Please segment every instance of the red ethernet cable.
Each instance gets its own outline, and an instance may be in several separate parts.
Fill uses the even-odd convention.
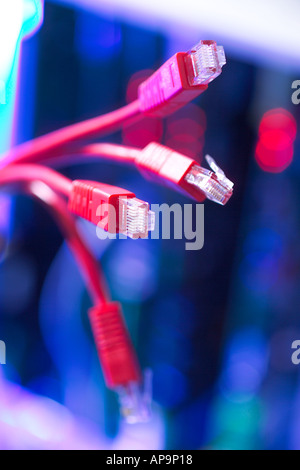
[[[74,218],[70,213],[65,200],[54,191],[51,187],[61,190],[62,184],[58,185],[59,176],[55,171],[33,165],[13,165],[0,172],[0,186],[5,186],[17,183],[21,183],[26,192],[32,195],[43,203],[52,214],[61,229],[70,248],[81,270],[94,303],[94,307],[90,309],[89,314],[90,321],[102,369],[107,386],[118,393],[121,407],[121,411],[126,420],[130,423],[147,420],[149,416],[150,400],[148,380],[145,380],[145,392],[142,391],[142,376],[138,362],[122,313],[122,308],[119,303],[111,301],[107,292],[103,276],[94,257],[82,239],[77,229]],[[67,195],[71,183],[63,177],[63,194]],[[30,174],[34,174],[37,179],[31,179]],[[114,196],[117,188],[113,188]],[[107,192],[109,185],[105,185]]]
[[[122,125],[131,123],[145,115],[163,117],[172,113],[198,96],[207,89],[208,84],[220,74],[223,66],[226,62],[223,47],[218,45],[213,41],[202,41],[188,52],[176,54],[163,65],[139,87],[138,99],[130,104],[118,110],[53,132],[16,147],[1,158],[3,166],[12,163],[37,163],[42,161],[46,158],[60,156],[66,153],[69,145],[79,140],[90,139],[118,130]]]
[[[87,181],[71,181],[50,169],[44,168],[33,164],[54,158],[58,161],[66,154],[70,154],[70,148],[80,140],[88,140],[112,132],[141,118],[145,115],[164,117],[180,108],[207,89],[208,84],[221,73],[225,60],[224,50],[213,41],[202,41],[187,53],[177,53],[139,87],[138,100],[114,112],[61,129],[16,147],[2,157],[0,177],[0,185],[9,185],[14,183],[29,184],[31,192],[50,206],[59,223],[67,234],[67,238],[79,262],[83,266],[96,306],[89,312],[94,335],[107,384],[118,391],[123,411],[130,422],[147,417],[147,405],[148,394],[141,396],[141,375],[123,318],[120,304],[106,301],[104,292],[99,287],[94,262],[89,256],[74,229],[73,223],[66,213],[65,202],[57,193],[68,198],[70,211],[98,225],[99,215],[95,208],[107,208],[106,218],[100,218],[100,228],[128,235],[134,238],[145,236],[149,230],[153,229],[153,217],[148,204],[138,200],[133,193],[103,184]],[[160,180],[193,197],[197,200],[203,200],[204,196],[222,204],[226,203],[232,193],[232,184],[211,158],[207,159],[212,171],[203,169],[193,160],[157,144],[151,144],[142,150],[107,147],[97,154],[89,148],[82,152],[86,155],[102,155],[120,161],[135,163],[139,169],[147,178]],[[51,202],[36,188],[37,181],[44,183],[51,193]],[[114,225],[109,224],[113,214],[117,214]]]
[[[145,384],[145,393],[141,391],[142,381],[142,376],[136,355],[123,317],[121,304],[112,302],[108,293],[103,275],[94,257],[80,235],[73,217],[69,212],[65,201],[45,184],[35,180],[27,186],[26,191],[42,202],[45,207],[51,212],[62,232],[71,251],[76,259],[85,280],[87,288],[95,305],[89,310],[89,317],[93,334],[105,380],[107,386],[118,393],[121,407],[121,412],[125,419],[130,423],[147,420],[150,412],[151,398],[148,391],[147,374]]]
[[[184,53],[178,53],[173,56],[139,87],[139,99],[141,111],[147,115],[152,116],[164,117],[174,112],[198,96],[206,90],[209,83],[221,74],[223,66],[226,62],[223,46],[217,46],[216,41],[208,41],[201,41],[189,51]]]
[[[205,197],[213,201],[222,205],[226,204],[232,195],[233,191],[233,183],[229,180],[211,157],[207,155],[206,159],[212,171],[200,166],[198,162],[184,155],[157,143],[151,143],[143,149],[128,147],[120,145],[105,143],[91,144],[78,150],[74,150],[74,154],[62,157],[51,162],[58,164],[73,164],[79,161],[87,161],[88,158],[97,159],[104,159],[123,164],[135,165],[145,178],[151,180],[156,181],[164,185],[170,186],[177,191],[181,192],[199,202],[203,201]],[[90,195],[91,193],[88,188],[89,182],[84,183],[80,182],[73,186],[73,193],[85,191]],[[70,208],[70,209],[80,215],[86,214],[86,205],[80,202],[80,207],[76,208],[74,205],[74,196]],[[95,213],[91,214],[87,218],[94,223],[97,217]],[[151,212],[149,213],[149,231],[153,224],[151,221]],[[92,186],[95,190],[92,197],[96,197],[96,187],[93,181]],[[100,184],[100,193],[106,185]],[[124,196],[130,197],[130,193],[125,191]],[[6,171],[11,167],[9,166],[4,170]],[[97,203],[92,206],[97,208]]]
[[[129,124],[142,116],[139,107],[139,102],[136,101],[130,104],[110,113],[60,129],[17,146],[1,157],[2,165],[6,165],[10,163],[38,163],[45,158],[63,154],[66,150],[68,145],[73,142],[80,139],[91,139],[117,130],[125,124]]]
[[[181,192],[199,202],[203,201],[205,197],[213,201],[222,205],[226,204],[232,195],[233,191],[233,183],[229,180],[211,157],[207,155],[206,158],[211,170],[201,167],[198,162],[186,156],[157,143],[151,143],[143,149],[132,148],[114,144],[101,143],[97,144],[91,144],[79,150],[73,155],[59,160],[59,163],[65,162],[74,163],[78,160],[86,162],[86,158],[97,158],[136,166],[137,168],[145,178],[171,187],[177,191]]]
[[[94,256],[84,241],[79,232],[74,218],[70,213],[67,207],[65,200],[44,183],[36,180],[29,183],[25,186],[27,193],[33,196],[42,203],[52,215],[60,229],[76,261],[85,280],[87,288],[95,306],[106,304],[110,302],[110,297],[106,285],[104,277],[99,265]]]
[[[30,183],[35,180],[43,182],[49,186],[55,191],[67,197],[68,197],[72,189],[72,182],[67,178],[53,170],[39,165],[28,164],[26,165],[10,165],[0,171],[0,184],[3,185],[18,183]]]
[[[148,232],[154,230],[154,214],[150,209],[149,204],[136,198],[134,194],[126,190],[101,183],[97,183],[89,181],[77,181],[73,182],[69,200],[69,210],[73,213],[82,217],[108,232],[116,234],[117,233],[123,234],[134,239],[139,238],[147,238]]]
[[[30,164],[18,165],[10,165],[0,171],[0,184],[27,183],[34,181],[40,181],[46,184],[55,191],[67,197],[69,210],[76,215],[86,219],[94,224],[99,228],[112,233],[119,233],[134,238],[142,238],[147,237],[149,230],[154,230],[154,216],[153,212],[149,210],[149,204],[136,198],[134,193],[128,191],[117,187],[92,181],[86,181],[78,180],[72,181],[53,170],[39,165]]]

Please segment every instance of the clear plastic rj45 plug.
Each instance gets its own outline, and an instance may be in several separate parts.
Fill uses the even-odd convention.
[[[224,205],[226,204],[232,195],[234,185],[225,175],[222,169],[218,166],[213,158],[208,155],[205,158],[212,171],[203,168],[198,165],[194,165],[188,173],[185,178],[186,181],[196,187],[207,196],[206,197],[214,202]]]
[[[186,57],[186,64],[188,71],[188,78],[190,86],[201,85],[207,85],[218,76],[222,73],[222,68],[226,63],[226,59],[224,49],[222,46],[217,46],[216,41],[201,41],[194,47],[189,52]]]
[[[119,399],[121,415],[127,423],[132,424],[146,422],[151,418],[152,390],[152,371],[148,369],[144,373],[144,377],[143,384],[133,383],[128,384],[127,386],[119,387],[117,391]]]
[[[150,210],[148,203],[135,198],[120,197],[119,202],[120,206],[120,226],[119,231],[125,235],[131,238],[144,238],[148,236],[148,232],[154,230],[155,226],[155,213]]]

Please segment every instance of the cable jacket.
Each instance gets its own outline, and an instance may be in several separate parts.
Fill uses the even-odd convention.
[[[130,124],[136,120],[143,117],[140,111],[138,100],[110,113],[63,128],[42,136],[20,145],[11,150],[1,158],[1,165],[4,166],[13,163],[34,163],[39,162],[47,158],[51,158],[64,153],[68,153],[67,148],[72,142],[83,139],[91,139],[120,129],[125,123]]]
[[[5,168],[0,171],[0,184],[2,185],[18,183],[29,183],[33,181],[40,181],[46,184],[55,191],[67,197],[69,197],[72,187],[72,183],[70,180],[59,173],[51,169],[38,165],[30,164],[25,165],[11,165]]]

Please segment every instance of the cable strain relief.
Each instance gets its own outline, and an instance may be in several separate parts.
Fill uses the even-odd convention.
[[[117,301],[102,305],[89,309],[89,317],[94,338],[105,380],[108,387],[114,389],[121,386],[125,386],[132,382],[137,383],[141,382],[141,374],[136,355],[123,317],[121,306]]]
[[[191,168],[196,163],[193,159],[172,150],[160,144],[153,142],[144,148],[136,160],[136,165],[141,174],[148,180],[155,181],[171,187],[177,191],[185,193],[186,185],[185,177]]]
[[[74,180],[72,184],[72,188],[69,199],[68,203],[68,207],[71,212],[87,220],[92,221],[93,217],[92,205],[90,203],[93,199],[93,193],[94,187],[87,182],[78,180]]]

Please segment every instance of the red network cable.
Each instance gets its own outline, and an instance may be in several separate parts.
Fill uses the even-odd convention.
[[[141,153],[141,149],[137,148],[120,145],[116,144],[104,143],[94,143],[78,149],[78,147],[76,148],[70,149],[70,154],[52,161],[55,166],[58,164],[71,164],[79,160],[79,158],[81,163],[86,162],[88,158],[95,159],[102,159],[118,163],[125,164],[133,164],[133,166]]]
[[[110,302],[110,296],[106,284],[105,279],[99,264],[83,239],[79,232],[74,218],[68,210],[65,200],[44,183],[37,181],[33,181],[25,186],[26,193],[30,194],[43,203],[44,207],[51,213],[62,233],[77,263],[85,281],[86,286],[95,306],[106,304]]]
[[[95,138],[120,129],[123,125],[127,125],[145,116],[167,116],[198,96],[207,89],[208,84],[220,74],[223,66],[226,62],[223,47],[218,45],[213,41],[201,41],[193,48],[187,52],[176,54],[164,64],[150,77],[140,85],[137,100],[122,108],[102,116],[69,126],[32,140],[13,149],[1,158],[3,166],[12,163],[39,163],[45,159],[60,156],[68,151],[68,147],[73,143],[79,140]]]
[[[2,186],[20,183],[30,183],[34,181],[40,181],[48,185],[55,191],[67,197],[69,197],[72,187],[72,182],[67,178],[53,170],[39,165],[10,165],[0,171],[0,183]]]
[[[146,178],[159,181],[201,201],[205,197],[224,205],[232,194],[232,184],[211,157],[206,157],[212,171],[202,168],[193,160],[158,144],[153,143],[141,150],[106,144],[96,144],[80,149],[79,142],[108,134],[134,122],[145,115],[162,117],[172,113],[205,91],[209,83],[221,73],[225,60],[224,50],[213,41],[202,41],[188,52],[176,54],[140,86],[137,100],[119,110],[53,132],[16,147],[1,157],[0,185],[22,184],[50,209],[64,233],[67,240],[87,281],[95,306],[90,312],[90,319],[99,355],[107,385],[118,391],[124,416],[131,422],[147,418],[148,393],[141,395],[141,374],[123,317],[120,304],[110,301],[97,267],[97,263],[78,234],[75,223],[69,211],[92,222],[102,229],[136,238],[145,236],[153,227],[153,217],[148,204],[137,199],[134,194],[119,188],[90,181],[71,181],[53,170],[34,164],[54,159],[56,164],[62,162],[66,155],[79,154],[86,157],[104,157],[118,162],[134,164]],[[65,201],[61,196],[68,199],[68,210]]]
[[[130,420],[145,419],[148,412],[138,389],[142,381],[141,373],[137,358],[128,332],[124,321],[120,304],[111,300],[107,290],[103,274],[100,269],[98,263],[78,232],[75,221],[69,212],[65,201],[53,191],[43,183],[36,181],[26,186],[26,191],[40,201],[52,214],[63,234],[68,245],[78,264],[86,282],[86,286],[93,300],[94,306],[89,312],[89,316],[102,369],[107,386],[119,392],[123,412]]]
[[[116,302],[112,302],[108,294],[103,276],[94,257],[82,239],[77,229],[75,221],[69,211],[65,200],[54,191],[53,187],[66,195],[72,195],[71,182],[65,178],[61,179],[55,171],[33,165],[13,165],[0,172],[0,186],[5,186],[16,183],[21,184],[25,191],[41,201],[53,215],[65,238],[80,268],[94,303],[94,307],[90,309],[89,314],[90,321],[104,376],[107,386],[116,391],[119,396],[122,413],[129,422],[133,422],[147,420],[149,413],[149,396],[142,392],[142,375],[134,349],[123,317],[121,305]],[[111,191],[115,197],[117,188],[112,187]],[[109,186],[104,184],[106,195],[109,190]],[[105,190],[98,184],[97,189]],[[30,174],[35,175],[32,180]]]
[[[26,188],[26,192],[34,196],[41,201],[44,205],[53,215],[78,263],[85,278],[87,286],[96,305],[105,303],[109,301],[109,297],[106,290],[103,275],[100,273],[97,262],[80,235],[77,229],[74,217],[70,213],[67,207],[66,202],[57,192],[69,197],[72,187],[72,182],[53,170],[35,165],[12,165],[0,172],[0,186],[5,186],[15,184],[21,184],[21,187]]]
[[[38,165],[30,164],[10,165],[0,171],[0,185],[16,184],[21,183],[30,183],[36,181],[40,181],[46,184],[53,190],[67,198],[69,211],[88,220],[97,226],[97,228],[102,229],[111,233],[121,233],[132,238],[146,237],[149,230],[153,230],[153,214],[149,208],[149,204],[136,198],[134,193],[128,191],[121,188],[98,182],[77,180],[73,182],[59,173],[49,168]]]
[[[157,143],[151,143],[143,149],[140,149],[113,144],[100,143],[98,144],[91,144],[77,151],[74,155],[56,161],[60,163],[73,163],[86,161],[87,158],[102,159],[135,166],[146,179],[171,187],[175,190],[195,199],[196,201],[201,202],[206,198],[222,205],[226,204],[232,195],[233,191],[233,184],[210,156],[205,157],[212,171],[201,167],[198,162],[184,155]]]
[[[112,144],[102,144],[92,144],[79,150],[72,156],[57,158],[57,163],[74,163],[79,160],[84,162],[86,158],[95,158],[106,159],[120,163],[135,165],[145,178],[168,186],[200,202],[207,198],[217,203],[225,205],[232,195],[233,183],[225,175],[210,156],[206,157],[212,171],[203,168],[194,160],[157,143],[152,143],[143,149],[139,149]],[[0,173],[0,179],[9,176],[13,179],[18,175],[23,180],[40,180],[49,183],[52,188],[70,197],[70,210],[98,225],[96,211],[100,200],[104,200],[108,203],[112,203],[112,187],[92,182],[78,182],[74,185],[66,178],[50,169],[37,165],[15,165],[6,166]],[[127,197],[127,201],[135,197],[132,193],[116,188],[115,195]],[[145,218],[149,213],[149,205],[145,205]],[[151,229],[151,220],[148,226],[145,221],[146,232]],[[117,216],[119,213],[119,205],[115,206]],[[107,229],[107,223],[101,227]],[[85,203],[81,195],[86,197]],[[79,199],[79,205],[74,204]],[[143,235],[139,233],[138,237]],[[136,211],[133,216],[137,215]]]
[[[140,111],[139,102],[135,101],[129,105],[107,114],[60,129],[20,145],[11,150],[6,154],[2,156],[1,160],[2,165],[6,165],[10,163],[38,163],[46,158],[52,158],[57,154],[61,155],[65,152],[70,144],[76,140],[87,139],[91,139],[120,129],[124,123],[128,125],[143,116]]]

